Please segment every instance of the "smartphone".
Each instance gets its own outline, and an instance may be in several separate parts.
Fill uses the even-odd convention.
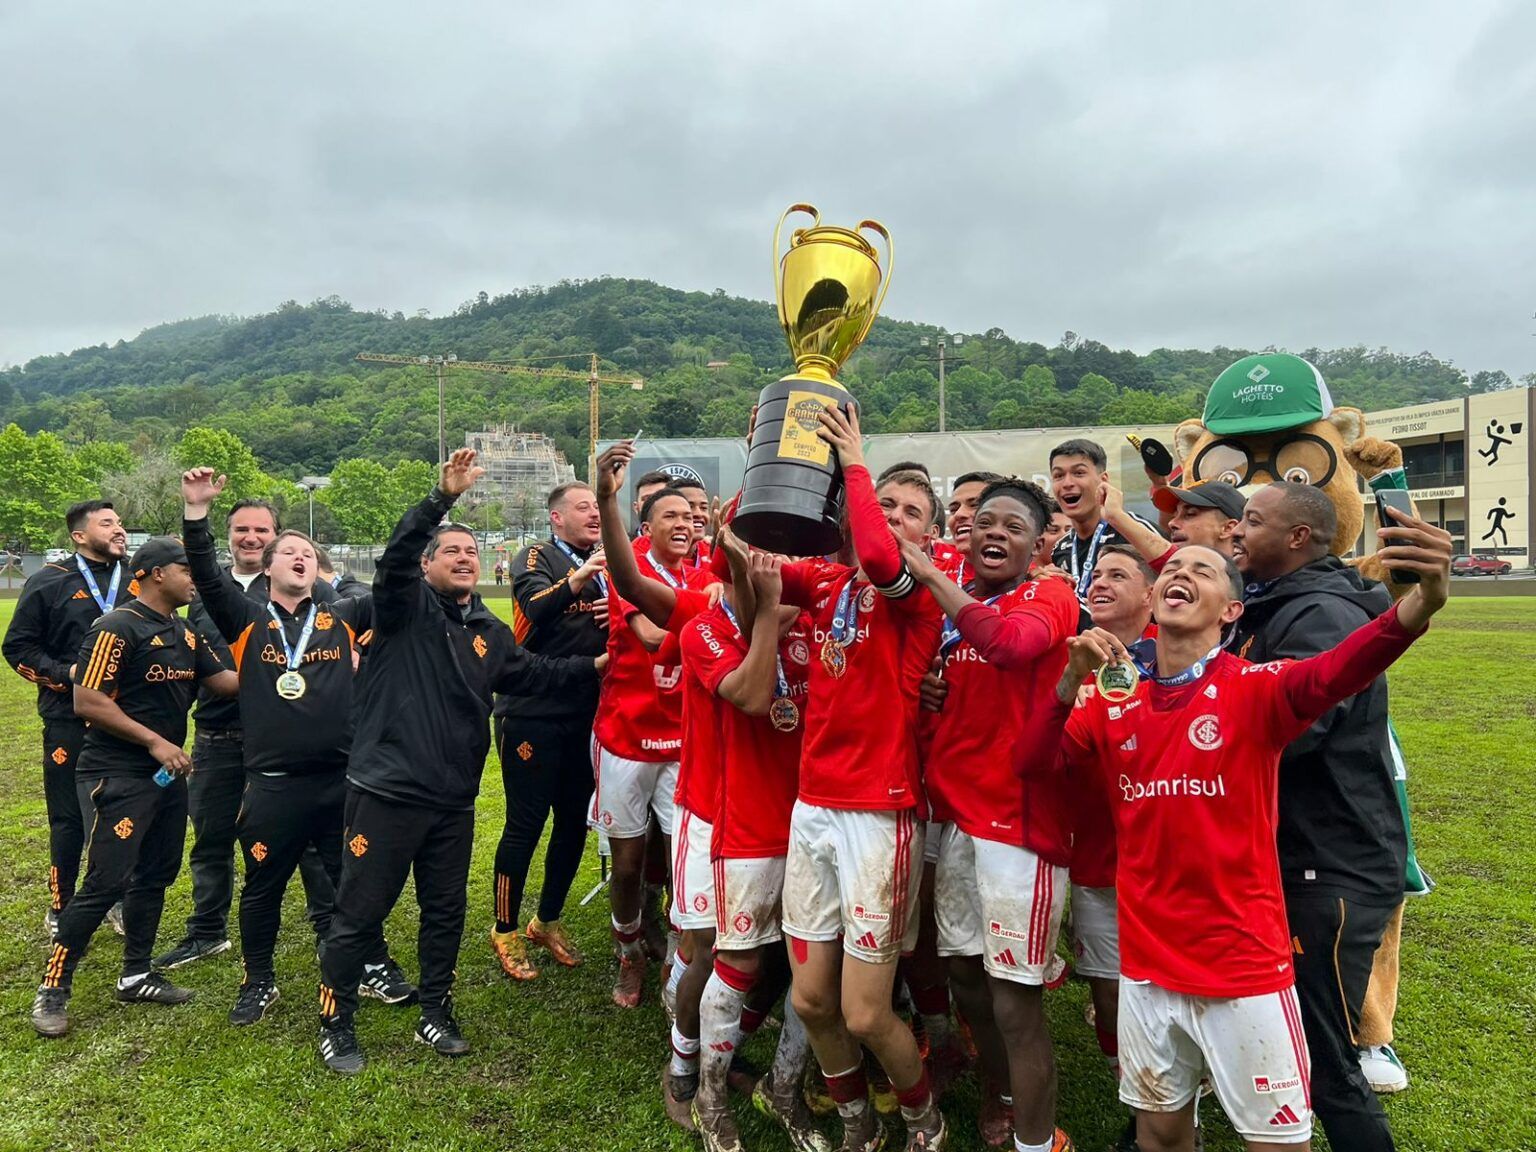
[[[631,444],[638,443],[643,432],[643,427],[635,433],[631,439]]]
[[[1388,515],[1387,508],[1396,509],[1410,516],[1415,514],[1409,493],[1401,489],[1392,488],[1376,490],[1375,494],[1379,527],[1398,527],[1398,522]],[[1414,584],[1420,582],[1419,574],[1415,571],[1388,569],[1392,581],[1401,584]]]

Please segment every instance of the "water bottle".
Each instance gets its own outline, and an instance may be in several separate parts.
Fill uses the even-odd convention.
[[[163,788],[169,786],[175,778],[174,774],[165,766],[161,766],[153,776],[153,781],[159,786]]]

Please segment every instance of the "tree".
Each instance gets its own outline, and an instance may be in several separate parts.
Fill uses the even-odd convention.
[[[185,469],[168,452],[156,450],[148,453],[136,460],[131,468],[102,477],[101,486],[104,497],[110,499],[127,527],[160,536],[180,533],[182,521],[181,475]]]
[[[353,459],[339,462],[331,473],[329,486],[316,492],[316,500],[329,508],[335,517],[347,542],[358,544],[380,543],[388,539],[402,511],[394,511],[393,488],[390,472],[375,460]]]
[[[263,472],[255,456],[238,436],[229,431],[207,427],[192,427],[185,432],[173,453],[175,460],[184,470],[195,467],[212,467],[216,473],[225,475],[229,478],[220,502],[230,503],[241,498],[271,498],[274,486],[272,479]]]
[[[10,424],[0,434],[0,535],[31,549],[41,549],[64,536],[63,513],[69,504],[84,497],[88,485],[61,440],[48,431],[29,437],[18,425]]]
[[[134,464],[134,456],[128,446],[116,441],[94,441],[83,445],[74,452],[75,465],[87,481],[99,482],[105,475],[129,471]]]

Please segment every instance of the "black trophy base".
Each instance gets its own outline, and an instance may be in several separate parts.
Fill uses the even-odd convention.
[[[791,393],[806,393],[825,398],[847,410],[855,406],[853,398],[841,387],[809,377],[789,376],[769,385],[760,395],[740,501],[731,525],[736,534],[753,547],[792,556],[814,556],[835,553],[842,545],[843,482],[835,451],[815,435],[817,404],[799,397],[796,411],[789,410]]]

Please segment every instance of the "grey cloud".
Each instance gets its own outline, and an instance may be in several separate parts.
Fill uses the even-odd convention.
[[[975,331],[992,326],[1049,343],[1069,328],[1120,347],[1363,343],[1450,356],[1466,368],[1536,369],[1533,184],[1536,13],[1518,2],[1260,5],[1085,3],[1045,14],[1011,3],[706,6],[619,2],[517,6],[468,1],[451,6],[272,3],[247,13],[199,5],[9,4],[0,17],[15,113],[0,122],[7,174],[1,185],[0,362],[133,333],[154,322],[213,311],[247,313],[335,292],[365,307],[448,309],[475,292],[608,273],[765,298],[771,293],[768,234],[784,204],[808,198],[839,223],[875,215],[891,227],[898,249],[889,313]]]

